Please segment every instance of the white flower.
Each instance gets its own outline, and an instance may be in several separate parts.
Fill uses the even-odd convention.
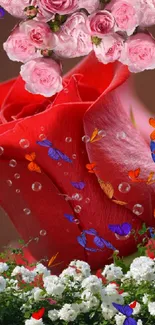
[[[43,296],[43,290],[37,287],[33,289],[33,296],[35,301],[41,300],[39,299],[42,298]]]
[[[16,275],[21,273],[21,267],[20,266],[16,266],[12,272],[11,276],[16,276]]]
[[[113,317],[116,313],[115,309],[113,308],[109,308],[106,306],[102,304],[101,303],[102,314],[105,320],[109,320],[113,318]]]
[[[31,319],[25,321],[25,325],[44,325],[43,321],[42,320],[42,319],[37,320],[31,317]]]
[[[0,273],[2,273],[8,270],[9,267],[6,263],[0,262]]]
[[[65,288],[65,287],[60,281],[60,280],[57,276],[51,275],[52,276],[48,276],[44,278],[44,286],[48,294],[51,295],[51,294],[57,296],[61,297],[63,292]]]
[[[118,314],[119,315],[115,315],[115,317],[116,325],[123,325],[126,318],[126,316]]]
[[[88,313],[86,312],[90,311],[90,306],[89,301],[83,301],[78,305],[79,307],[80,314],[81,313]]]
[[[79,270],[80,270],[84,277],[88,277],[91,273],[90,274],[91,270],[89,264],[83,261],[77,260],[72,261],[69,265],[70,266],[74,266]]]
[[[12,273],[12,276],[16,276],[17,274],[21,274],[22,278],[22,279],[25,283],[29,283],[33,282],[36,276],[36,274],[35,270],[31,271],[29,270],[23,266],[16,266]]]
[[[48,311],[48,317],[49,317],[51,321],[56,321],[59,317],[59,311],[55,309]]]
[[[141,307],[140,303],[136,302],[136,305],[134,309],[133,307],[133,311],[132,315],[134,315],[139,314],[139,313],[141,309]]]
[[[51,274],[50,270],[48,270],[42,263],[40,263],[36,265],[35,271],[39,274],[43,274],[44,277],[52,275]]]
[[[148,310],[151,316],[155,316],[155,302],[149,302],[148,305]]]
[[[102,310],[102,313],[105,319],[111,319],[117,312],[116,308],[113,306],[113,302],[120,304],[123,304],[124,302],[123,296],[117,292],[117,288],[115,284],[110,284],[102,290],[102,302],[101,306]]]
[[[146,304],[148,303],[149,298],[148,294],[144,294],[143,298],[142,299],[143,303]]]
[[[106,277],[107,280],[109,281],[113,281],[117,279],[121,279],[123,277],[123,273],[121,267],[118,267],[113,264],[109,265],[106,265],[102,273],[103,276]]]
[[[140,318],[137,322],[137,325],[143,325],[143,324]]]
[[[90,275],[90,267],[88,263],[78,260],[74,260],[76,261],[72,261],[69,265],[70,266],[61,272],[60,277],[63,283],[67,283],[70,282],[70,277],[73,277],[75,281],[76,280],[81,281]]]
[[[102,288],[102,280],[98,278],[98,277],[94,275],[90,275],[90,276],[83,280],[81,286],[82,284],[82,288],[86,288],[86,289],[91,291],[91,292],[95,294],[96,293],[100,293],[100,292]]]
[[[1,275],[0,278],[0,292],[3,292],[5,290],[6,286],[6,281]]]
[[[60,309],[59,314],[60,319],[61,319],[67,322],[74,321],[77,317],[79,313],[79,309],[78,304],[64,304],[64,306]]]
[[[143,256],[135,258],[130,267],[130,271],[132,276],[137,282],[138,283],[142,281],[150,281],[155,280],[155,261],[148,257]]]

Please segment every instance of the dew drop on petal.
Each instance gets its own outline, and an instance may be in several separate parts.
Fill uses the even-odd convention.
[[[64,176],[68,176],[69,173],[68,172],[64,172]]]
[[[72,138],[70,137],[66,137],[65,140],[65,142],[69,143],[72,142]]]
[[[42,132],[45,130],[44,126],[41,126],[40,129]]]
[[[20,174],[19,173],[15,173],[14,176],[15,179],[19,179],[20,178]]]
[[[61,164],[63,163],[59,162],[57,164],[59,167],[63,165]]]
[[[0,148],[0,156],[4,153],[4,149],[1,145]]]
[[[140,204],[135,204],[133,207],[133,213],[137,215],[137,216],[141,215],[144,211],[144,209],[142,205]]]
[[[90,198],[86,198],[85,201],[86,204],[89,204],[90,202]]]
[[[25,214],[26,215],[30,215],[31,214],[31,210],[28,208],[24,208],[23,211]]]
[[[12,158],[9,162],[9,166],[14,168],[15,166],[16,168],[17,162],[17,161],[13,159]]]
[[[128,193],[129,192],[131,188],[130,184],[129,184],[125,182],[121,183],[120,183],[118,187],[118,190],[122,193]]]
[[[40,235],[42,236],[46,236],[47,233],[46,230],[42,229],[41,231],[40,229]]]
[[[116,135],[116,138],[122,140],[126,138],[126,133],[124,131],[120,131],[122,132],[118,132]]]
[[[106,131],[104,130],[100,130],[98,133],[99,136],[101,137],[105,137],[106,135]]]
[[[84,143],[88,143],[90,141],[90,137],[88,135],[84,135],[82,138],[82,140]]]
[[[72,157],[74,159],[76,159],[77,155],[75,154],[73,154]]]
[[[45,134],[43,134],[43,133],[39,135],[39,140],[42,141],[47,139],[45,138],[47,138]]]
[[[42,188],[42,184],[38,182],[34,182],[32,185],[32,190],[36,192],[39,192]]]
[[[39,237],[35,237],[34,240],[37,244],[39,241]]]
[[[7,180],[6,182],[9,187],[13,186],[12,185],[12,181],[11,180]]]
[[[30,144],[28,140],[26,139],[21,139],[19,142],[19,143],[21,147],[21,148],[25,149],[29,147]]]
[[[82,206],[76,205],[74,209],[74,210],[76,213],[80,213],[82,208],[80,207]]]
[[[73,221],[77,224],[79,224],[81,222],[77,219],[76,219]]]
[[[16,192],[17,194],[20,193],[20,189],[16,189]]]
[[[76,193],[72,195],[72,200],[74,200],[81,201],[83,198],[81,194],[77,193]]]

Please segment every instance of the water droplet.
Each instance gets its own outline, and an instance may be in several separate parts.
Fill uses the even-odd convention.
[[[60,162],[57,163],[58,166],[62,166],[62,163]]]
[[[122,132],[118,132],[116,135],[116,138],[122,140],[126,138],[126,133],[124,131],[120,131]]]
[[[46,130],[45,129],[44,126],[41,126],[40,129],[42,131]]]
[[[64,176],[68,176],[69,173],[68,172],[64,172]]]
[[[83,198],[81,194],[77,193],[76,193],[72,195],[72,200],[74,200],[81,201]]]
[[[72,157],[74,159],[76,159],[77,155],[75,154],[73,154]]]
[[[41,141],[46,140],[46,138],[47,138],[45,134],[41,134],[40,133],[39,138]]]
[[[65,142],[69,143],[72,142],[72,138],[70,137],[66,137],[65,140]]]
[[[4,149],[1,145],[0,148],[0,156],[4,153]]]
[[[64,87],[64,92],[67,93],[69,93],[69,91],[67,87],[65,89]]]
[[[13,186],[12,185],[12,181],[11,180],[7,180],[6,182],[9,187]]]
[[[99,136],[102,137],[102,138],[106,136],[106,131],[104,130],[100,130],[98,133]]]
[[[46,236],[47,233],[46,230],[42,229],[41,231],[40,229],[40,235],[42,236]]]
[[[130,184],[129,184],[125,182],[124,182],[120,184],[119,183],[118,190],[122,193],[128,193],[129,192],[131,188]]]
[[[9,166],[14,168],[14,166],[15,168],[17,164],[16,160],[12,159],[11,159],[9,163]]]
[[[26,139],[21,139],[19,142],[19,143],[21,147],[21,148],[25,149],[29,147],[30,144],[28,140]]]
[[[77,219],[76,219],[73,221],[77,224],[79,224],[81,222]]]
[[[65,198],[66,201],[72,200],[72,198],[70,196],[66,195]]]
[[[84,135],[82,138],[82,140],[84,143],[88,143],[90,141],[90,137],[88,135]]]
[[[90,202],[90,198],[86,198],[85,201],[86,204],[89,204]]]
[[[69,229],[65,229],[67,230],[65,231],[69,233],[71,231]]]
[[[119,240],[123,241],[128,239],[130,236],[130,232],[129,234],[125,236],[121,236],[117,234],[115,234],[116,239]]]
[[[32,185],[32,190],[36,192],[39,192],[42,188],[42,184],[38,182],[34,182]]]
[[[133,213],[137,215],[137,216],[141,215],[144,211],[144,209],[142,205],[140,204],[135,204],[133,207]]]
[[[35,236],[34,241],[36,241],[37,244],[39,241],[39,237],[36,237]]]
[[[15,179],[19,179],[20,178],[20,174],[19,173],[15,173],[14,176]]]
[[[76,205],[74,209],[74,210],[76,213],[80,213],[82,208],[80,207],[82,206]]]
[[[16,192],[17,194],[20,193],[20,189],[16,189]]]
[[[30,215],[31,214],[31,210],[28,208],[24,208],[23,211],[25,214],[26,215]]]

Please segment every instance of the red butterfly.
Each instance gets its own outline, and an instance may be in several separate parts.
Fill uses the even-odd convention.
[[[42,308],[36,312],[35,311],[32,315],[32,319],[33,318],[37,320],[41,319],[43,316],[45,312],[45,308],[44,307]]]

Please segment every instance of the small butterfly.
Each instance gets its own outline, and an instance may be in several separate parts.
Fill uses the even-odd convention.
[[[99,179],[98,180],[98,181],[100,185],[101,189],[102,189],[109,199],[113,199],[112,198],[114,194],[114,189],[111,183],[107,182],[107,183]]]
[[[147,184],[149,184],[154,183],[153,176],[154,178],[155,172],[151,171],[153,172],[150,172],[150,173],[147,180]]]
[[[59,150],[53,147],[52,143],[48,140],[44,140],[42,141],[37,141],[37,144],[41,146],[49,148],[48,151],[48,156],[52,159],[58,161],[58,160],[62,160],[66,162],[72,163],[72,160],[66,155]]]
[[[131,180],[133,181],[137,181],[138,176],[139,177],[141,170],[140,168],[135,169],[137,170],[132,170],[128,171],[128,175]]]
[[[53,263],[56,259],[59,253],[58,251],[56,254],[51,257],[48,263],[48,267],[55,267],[63,263],[64,262],[61,262],[54,264]]]
[[[149,124],[154,128],[155,128],[155,118],[150,118],[149,120]],[[155,129],[150,135],[150,139],[153,140],[155,140]]]
[[[32,315],[32,319],[33,318],[37,320],[40,320],[43,316],[45,312],[45,308],[44,307],[42,308],[36,312],[35,311]]]
[[[86,164],[86,167],[89,173],[95,173],[96,169],[94,172],[94,168],[96,167],[96,163],[89,163],[91,164]]]
[[[118,311],[125,316],[126,316],[126,318],[123,323],[123,325],[137,325],[137,321],[134,318],[130,317],[133,313],[133,309],[128,305],[124,305],[124,306],[121,305],[116,303],[112,303],[113,305],[116,309]]]
[[[128,203],[123,201],[115,200],[113,199],[112,201],[116,204],[120,205],[124,206],[122,205],[127,205]]]
[[[26,160],[27,160],[29,161],[28,168],[31,172],[32,171],[36,172],[41,173],[41,169],[34,160],[36,159],[36,155],[34,151],[33,153],[29,154],[26,154],[25,156]]]
[[[79,182],[71,182],[72,186],[77,189],[80,190],[84,189],[85,185],[85,183],[81,181]]]
[[[100,134],[100,130],[96,128],[95,128],[92,134],[90,139],[90,143],[93,143],[102,139],[102,136]]]
[[[150,144],[151,153],[153,161],[155,162],[155,142],[153,141],[151,141]]]
[[[75,222],[75,217],[73,215],[67,214],[65,213],[64,215],[66,219],[72,223]]]
[[[129,223],[121,223],[123,224],[108,225],[108,228],[117,235],[122,236],[126,236],[130,234],[132,227]]]

